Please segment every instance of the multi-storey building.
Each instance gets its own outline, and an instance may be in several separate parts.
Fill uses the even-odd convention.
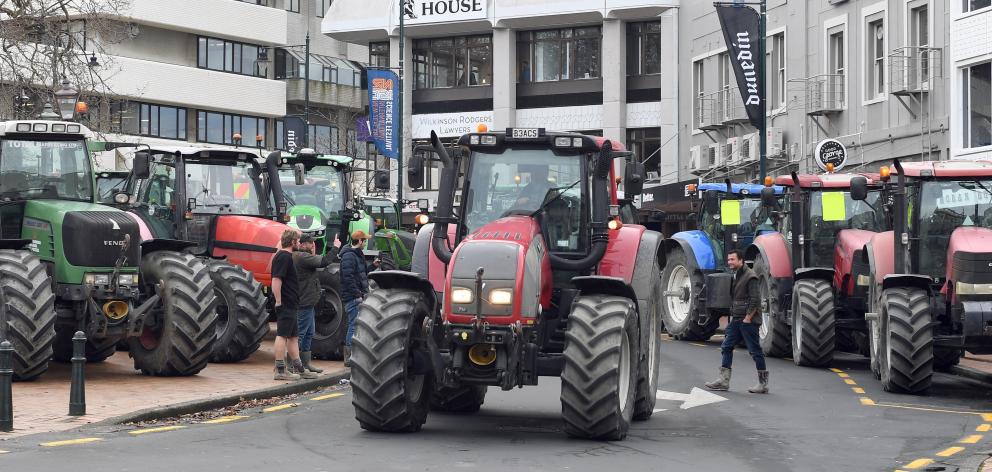
[[[951,4],[950,21],[951,46],[949,51],[951,70],[951,102],[954,112],[951,116],[951,153],[954,158],[975,159],[992,159],[992,0],[953,0]]]

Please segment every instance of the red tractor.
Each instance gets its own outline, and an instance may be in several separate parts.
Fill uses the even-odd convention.
[[[479,410],[489,385],[505,390],[537,384],[540,376],[560,376],[563,429],[573,437],[619,440],[625,437],[631,421],[649,419],[654,409],[660,353],[660,234],[637,225],[620,223],[613,168],[614,158],[630,155],[607,139],[576,134],[547,132],[543,129],[509,129],[504,132],[471,133],[461,137],[457,147],[463,157],[453,159],[434,134],[431,146],[443,165],[434,223],[421,229],[414,250],[413,272],[388,271],[369,274],[378,285],[361,306],[353,342],[352,379],[356,417],[363,429],[379,431],[420,431],[430,408],[469,412]],[[628,197],[640,193],[643,165],[629,163],[624,186]],[[410,182],[415,188],[423,184],[423,158],[416,155],[410,164]],[[456,191],[462,196],[457,215],[453,210]],[[460,169],[465,171],[462,187],[456,188]]]
[[[880,202],[881,182],[877,174],[842,174],[800,175],[793,173],[776,178],[775,184],[786,187],[790,209],[779,213],[779,232],[758,236],[746,252],[746,258],[754,261],[754,269],[759,278],[762,297],[763,322],[759,334],[763,352],[772,357],[791,357],[797,365],[822,367],[831,364],[835,349],[868,354],[865,320],[867,287],[860,283],[868,273],[867,266],[859,263],[860,253],[865,243],[878,232],[888,227]],[[769,185],[762,193],[763,204],[776,210],[780,202]]]
[[[891,169],[885,167],[882,173],[895,172],[897,180],[886,185],[887,200],[892,214],[893,230],[875,235],[864,248],[864,263],[870,266],[869,290],[872,309],[866,316],[870,327],[872,369],[887,391],[916,394],[924,392],[931,384],[933,371],[948,368],[958,362],[964,350],[978,354],[992,354],[992,161],[899,162],[895,160]]]

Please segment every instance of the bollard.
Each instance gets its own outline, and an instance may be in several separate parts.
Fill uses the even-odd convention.
[[[13,347],[9,341],[3,340],[0,344],[0,432],[9,432],[13,430],[12,382],[13,371],[12,366]]]
[[[72,338],[73,346],[73,352],[71,374],[71,385],[69,407],[69,416],[81,416],[86,414],[85,395],[85,387],[84,368],[86,360],[85,351],[86,335],[81,331],[77,331]]]

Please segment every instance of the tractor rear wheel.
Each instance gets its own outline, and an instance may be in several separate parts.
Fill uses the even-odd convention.
[[[321,284],[322,298],[315,308],[315,331],[311,347],[314,358],[328,360],[343,360],[343,348],[348,325],[348,321],[340,295],[340,272],[332,274],[326,271],[318,271],[318,277]]]
[[[88,363],[97,363],[102,362],[114,354],[117,349],[117,345],[121,340],[118,338],[94,338],[87,336],[87,341],[85,345],[85,356]],[[73,355],[73,349],[72,338],[76,331],[67,326],[57,326],[55,335],[53,359],[59,362],[70,362]]]
[[[422,323],[430,313],[423,294],[417,291],[401,289],[380,289],[371,293],[361,306],[352,343],[351,382],[356,417],[362,428],[370,431],[407,432],[419,431],[426,421],[434,388],[433,375],[413,372],[415,351],[426,349],[421,332]]]
[[[960,349],[946,348],[934,348],[934,370],[940,372],[946,372],[950,371],[952,367],[958,365],[962,356],[964,355],[964,351]]]
[[[832,361],[835,341],[835,315],[832,288],[828,281],[817,279],[805,279],[796,281],[793,292],[793,302],[792,351],[794,363],[799,366],[816,367],[828,366]]]
[[[216,309],[217,317],[217,338],[210,361],[220,363],[238,362],[247,358],[259,348],[262,340],[269,330],[268,314],[265,308],[266,299],[261,286],[248,271],[225,261],[211,260],[207,264],[217,301]]]
[[[480,410],[485,398],[488,389],[486,386],[470,385],[459,386],[458,388],[444,387],[435,389],[430,401],[431,409],[438,411],[457,413],[474,413]]]
[[[704,325],[699,324],[702,314],[696,300],[703,289],[703,276],[699,271],[691,268],[687,262],[687,256],[681,248],[676,248],[668,254],[662,285],[664,325],[667,332],[676,339],[692,341],[706,341],[715,333],[720,320],[714,316]]]
[[[565,432],[570,436],[593,439],[620,440],[626,437],[632,418],[636,399],[639,344],[638,322],[635,308],[629,299],[614,296],[595,295],[578,297],[569,316],[564,353],[564,366],[561,376],[561,401]]]
[[[7,324],[4,330],[13,347],[13,375],[16,380],[33,380],[47,371],[49,360],[52,356],[55,333],[55,321],[54,298],[51,281],[42,262],[31,253],[25,250],[0,250],[0,310],[6,310]]]
[[[881,379],[880,364],[881,351],[880,349],[882,334],[880,317],[882,301],[882,291],[879,285],[874,283],[869,288],[869,299],[872,316],[867,319],[868,331],[867,335],[868,341],[868,356],[870,360],[870,369],[872,373],[877,380]]]
[[[659,380],[659,368],[661,361],[661,343],[660,336],[662,320],[661,308],[660,274],[661,270],[658,260],[654,259],[651,277],[658,284],[651,294],[652,298],[648,302],[647,312],[642,315],[647,319],[641,319],[641,328],[648,332],[641,338],[647,340],[641,346],[643,361],[639,363],[637,382],[637,390],[633,418],[636,422],[649,419],[654,411]]]
[[[145,327],[141,336],[129,338],[129,354],[134,360],[134,367],[147,375],[164,376],[186,376],[196,374],[207,365],[215,344],[217,316],[215,306],[216,298],[208,267],[203,260],[191,255],[168,251],[157,251],[142,257],[140,265],[141,277],[146,285],[161,285],[161,299],[153,314],[158,316],[157,324]]]
[[[755,273],[758,277],[762,311],[761,324],[759,328],[759,343],[766,356],[778,358],[790,356],[791,352],[791,331],[784,318],[784,314],[779,305],[779,282],[771,274],[767,263],[761,255],[755,258],[753,267]]]
[[[890,392],[918,394],[929,388],[932,380],[934,359],[933,340],[933,330],[931,326],[930,301],[926,291],[916,288],[899,287],[886,289],[882,294],[881,335],[879,365],[883,389]]]

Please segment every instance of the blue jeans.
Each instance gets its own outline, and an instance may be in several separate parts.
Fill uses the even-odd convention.
[[[348,326],[346,334],[345,345],[349,347],[352,345],[352,340],[354,333],[355,320],[357,319],[360,304],[362,303],[362,299],[353,299],[345,303],[345,308],[348,318]]]
[[[725,333],[725,338],[721,346],[722,358],[722,367],[727,368],[731,368],[734,349],[742,337],[745,342],[749,353],[755,361],[757,370],[766,370],[765,360],[764,355],[759,343],[759,326],[749,323],[743,323],[743,320],[738,319],[730,322],[726,328]]]
[[[298,312],[298,328],[299,346],[301,352],[310,352],[312,340],[315,333],[315,307],[309,307],[307,308],[300,308]]]

